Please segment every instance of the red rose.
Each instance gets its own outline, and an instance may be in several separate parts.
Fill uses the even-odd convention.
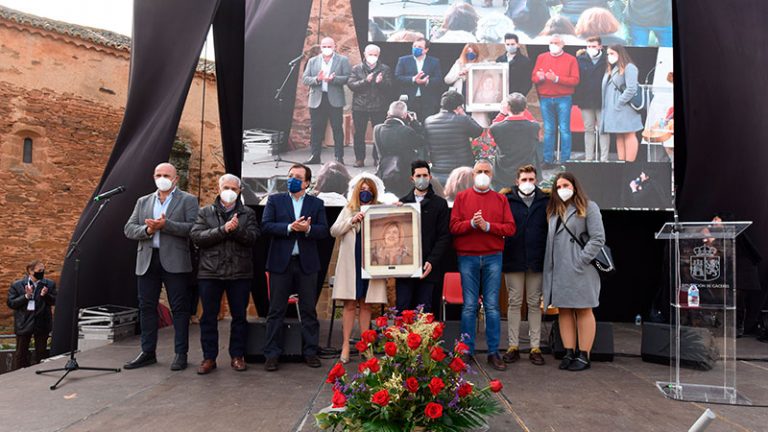
[[[332,399],[332,407],[335,408],[340,408],[345,406],[346,404],[346,400],[347,400],[344,394],[343,393],[339,391],[335,391],[333,396]]]
[[[406,379],[406,381],[405,386],[408,391],[412,393],[413,393],[417,392],[419,388],[419,384],[418,380],[414,377],[410,377]]]
[[[388,320],[386,316],[381,316],[376,319],[376,326],[380,328],[383,328],[387,326],[388,322]]]
[[[397,351],[397,345],[393,342],[386,342],[384,346],[384,350],[386,354],[390,357],[394,357],[396,355]]]
[[[443,412],[443,406],[437,403],[429,402],[425,408],[425,414],[428,418],[432,419],[436,419],[441,417]]]
[[[489,148],[490,147],[486,144],[483,144],[482,147],[483,150],[487,151]]]
[[[359,373],[363,373],[367,367],[367,362],[363,362],[358,364],[358,369]]]
[[[420,335],[415,333],[410,333],[407,337],[407,344],[412,350],[416,350],[420,345],[422,340]]]
[[[362,340],[360,341],[358,341],[355,346],[358,351],[362,353],[362,352],[366,351],[368,347],[368,343],[366,341]]]
[[[460,357],[456,357],[450,362],[449,366],[454,372],[459,373],[465,370],[466,366],[464,362]]]
[[[429,313],[425,315],[425,319],[427,323],[433,323],[435,318],[433,313]]]
[[[372,395],[371,402],[382,407],[388,405],[390,398],[388,391],[385,389],[379,391]]]
[[[458,389],[458,396],[462,398],[467,396],[471,394],[473,387],[471,383],[466,382],[462,384],[461,384]]]
[[[377,340],[377,335],[375,330],[367,330],[361,334],[361,339],[364,341],[368,343],[373,343]]]
[[[443,380],[437,377],[433,377],[428,386],[430,390],[434,396],[437,396],[440,392],[445,386]]]
[[[407,310],[402,312],[402,318],[405,324],[411,324],[414,322],[415,318],[415,311],[411,310]]]
[[[458,342],[455,347],[455,352],[461,354],[468,353],[469,351],[469,347],[465,344],[462,342]]]
[[[430,354],[430,356],[434,361],[439,362],[443,361],[446,357],[446,354],[444,350],[439,346],[435,346],[431,349]]]
[[[502,390],[503,386],[502,382],[499,380],[495,379],[495,380],[490,381],[489,386],[492,392],[497,393]]]
[[[394,322],[396,327],[402,327],[403,325],[403,318],[399,316],[397,317],[395,317]]]
[[[339,362],[332,368],[328,375],[326,382],[329,383],[334,383],[336,379],[343,377],[346,373],[346,372],[342,364],[342,363]]]
[[[390,327],[386,329],[385,329],[383,333],[386,338],[389,339],[394,339],[393,330],[393,329],[394,328]]]
[[[440,338],[443,334],[444,329],[445,325],[444,323],[438,323],[433,329],[432,338],[436,340]]]
[[[380,366],[378,358],[374,357],[370,359],[366,362],[367,369],[368,368],[372,373],[376,373],[380,371]]]

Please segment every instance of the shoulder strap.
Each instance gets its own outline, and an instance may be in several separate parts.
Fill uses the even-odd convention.
[[[585,246],[580,239],[578,239],[568,227],[565,221],[561,219],[558,220],[563,222],[562,223],[562,224],[566,231],[569,233],[573,240],[583,248]]]

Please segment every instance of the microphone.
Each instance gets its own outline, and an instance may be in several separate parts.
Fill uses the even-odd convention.
[[[126,191],[126,188],[123,186],[118,186],[118,187],[98,195],[93,199],[94,202],[98,202],[103,200],[108,199],[115,195],[122,193]]]
[[[288,63],[289,66],[293,66],[298,62],[304,57],[304,55],[303,53],[301,54],[292,60]]]

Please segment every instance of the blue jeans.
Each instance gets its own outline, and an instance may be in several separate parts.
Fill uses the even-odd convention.
[[[499,295],[502,273],[502,253],[492,255],[478,256],[458,256],[458,266],[461,277],[463,301],[461,324],[461,332],[470,336],[466,342],[470,349],[470,353],[474,355],[475,347],[477,313],[479,306],[479,298],[482,293],[486,324],[486,333],[489,355],[498,353],[500,334],[500,320]]]
[[[650,33],[653,32],[661,47],[672,47],[673,41],[672,30],[672,26],[658,27],[651,26],[653,27],[638,26],[630,24],[629,26],[629,35],[633,45],[638,46],[648,46]]]
[[[552,163],[554,159],[554,154],[557,131],[559,128],[560,140],[560,151],[559,160],[564,161],[569,160],[571,156],[571,143],[572,141],[570,123],[570,119],[572,100],[571,96],[564,96],[562,97],[544,97],[540,98],[540,105],[544,126],[544,144],[543,155],[544,163]]]

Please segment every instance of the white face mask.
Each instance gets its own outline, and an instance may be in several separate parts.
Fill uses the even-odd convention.
[[[614,64],[616,64],[618,60],[618,56],[617,55],[610,54],[607,58],[609,63],[613,65]]]
[[[561,52],[562,54],[562,47],[556,44],[549,44],[549,52],[553,55],[559,55]]]
[[[518,187],[521,192],[526,195],[530,195],[535,189],[535,184],[532,182],[522,182]]]
[[[590,57],[596,57],[599,53],[600,51],[596,48],[592,47],[588,47],[587,49],[586,47],[586,51]]]
[[[173,181],[165,177],[160,177],[155,179],[155,183],[159,191],[165,192],[169,191],[173,186]]]
[[[484,173],[479,174],[475,175],[474,180],[475,187],[476,187],[481,190],[487,189],[490,185],[491,181],[491,177]]]
[[[574,193],[572,189],[566,188],[561,188],[557,190],[558,195],[561,199],[561,200],[565,202],[569,200],[573,195]]]
[[[237,198],[238,194],[235,191],[228,189],[221,191],[219,195],[222,202],[226,204],[230,204],[234,202]]]
[[[373,65],[377,63],[379,57],[377,56],[370,55],[365,57],[368,64]]]
[[[322,55],[327,57],[332,55],[334,51],[333,48],[324,47],[326,48],[321,48],[321,51]]]

